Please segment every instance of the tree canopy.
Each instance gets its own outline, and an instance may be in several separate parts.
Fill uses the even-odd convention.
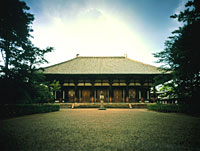
[[[31,102],[36,95],[35,95],[40,88],[44,78],[41,73],[38,73],[38,66],[48,61],[44,57],[45,54],[52,51],[53,49],[52,47],[48,47],[45,49],[41,49],[33,45],[30,38],[33,38],[30,33],[33,31],[31,26],[34,19],[34,15],[28,12],[29,8],[24,1],[16,0],[5,0],[0,2],[0,50],[1,54],[0,71],[1,79],[0,77],[1,87],[0,85],[2,95],[0,96],[3,97],[4,95],[6,102],[14,102],[18,100],[26,100],[26,102]]]
[[[158,62],[163,64],[162,69],[166,71],[170,71],[172,73],[174,85],[173,89],[174,89],[180,101],[189,103],[199,99],[200,95],[200,60],[199,62],[200,56],[200,46],[199,42],[200,36],[200,0],[195,0],[189,1],[185,4],[186,9],[178,14],[172,15],[171,18],[176,19],[184,24],[176,30],[172,32],[172,34],[165,43],[165,49],[158,53],[153,55],[158,58]]]

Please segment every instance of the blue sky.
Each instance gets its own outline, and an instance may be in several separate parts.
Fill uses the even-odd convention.
[[[34,36],[33,43],[40,48],[44,48],[47,46],[51,46],[55,48],[54,52],[50,53],[46,57],[50,65],[71,59],[75,57],[77,53],[83,56],[122,56],[126,53],[129,58],[149,64],[159,66],[155,63],[156,59],[151,54],[162,50],[164,47],[164,43],[171,34],[172,31],[181,25],[176,21],[170,18],[170,16],[184,9],[184,5],[188,0],[24,0],[30,8],[30,12],[36,16],[33,25],[34,32],[31,34]]]

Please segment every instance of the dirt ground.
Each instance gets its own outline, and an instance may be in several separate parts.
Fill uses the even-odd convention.
[[[168,113],[161,113],[149,111],[145,109],[109,109],[105,110],[91,109],[61,109],[60,111],[56,112],[31,115],[9,119],[0,121],[0,144],[1,150],[39,151],[64,151],[87,150],[111,151],[115,150],[134,151],[186,151],[190,150],[195,151],[200,151],[200,117],[194,117],[182,114]]]

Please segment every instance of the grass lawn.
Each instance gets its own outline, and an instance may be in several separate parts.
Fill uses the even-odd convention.
[[[0,121],[0,145],[1,150],[44,151],[56,151],[91,150],[97,150],[102,151],[106,150],[143,151],[200,151],[200,117],[194,117],[182,114],[168,113],[161,113],[145,110],[147,109],[109,109],[105,110],[91,109],[62,109],[57,112],[29,115]]]

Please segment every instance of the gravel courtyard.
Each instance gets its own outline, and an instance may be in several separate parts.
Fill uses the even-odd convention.
[[[104,151],[106,150],[133,151],[200,151],[200,118],[181,114],[170,113],[161,113],[149,111],[145,109],[109,109],[105,110],[91,109],[61,109],[60,111],[56,112],[31,115],[4,120],[0,121],[0,140],[1,150],[43,151],[54,151],[91,150],[99,150]]]

